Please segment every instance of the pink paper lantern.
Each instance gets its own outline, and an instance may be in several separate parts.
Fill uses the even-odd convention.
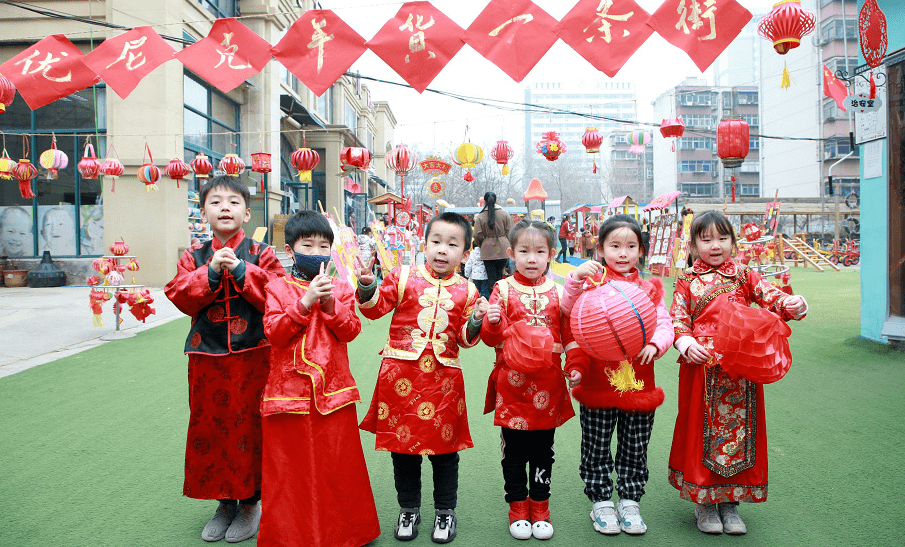
[[[585,292],[578,298],[573,308],[570,323],[575,340],[584,351],[595,358],[608,361],[620,361],[627,358],[632,360],[651,339],[656,327],[657,315],[655,306],[646,293],[634,284],[621,281],[609,281],[596,288]]]

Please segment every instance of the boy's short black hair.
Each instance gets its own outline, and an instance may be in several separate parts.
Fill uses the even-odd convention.
[[[247,209],[250,205],[251,198],[249,189],[247,185],[241,182],[240,178],[228,175],[222,175],[211,178],[207,183],[203,185],[200,191],[200,207],[205,207],[206,198],[211,191],[216,188],[224,188],[235,192],[243,197]]]
[[[301,210],[288,219],[285,226],[285,243],[294,249],[294,244],[300,239],[313,236],[321,236],[327,239],[332,246],[334,239],[334,234],[329,222],[325,216],[318,212],[310,210]]]
[[[429,237],[432,228],[435,222],[443,222],[459,226],[463,229],[465,237],[464,243],[464,247],[466,250],[471,248],[472,240],[472,227],[465,217],[456,213],[450,212],[445,212],[433,217],[430,221],[429,221],[425,230],[425,241]]]

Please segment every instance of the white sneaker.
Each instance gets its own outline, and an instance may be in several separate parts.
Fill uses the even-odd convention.
[[[737,505],[728,503],[719,503],[719,513],[723,526],[723,530],[726,534],[737,535],[741,535],[746,534],[747,530],[746,526],[738,514]]]
[[[700,531],[710,534],[721,534],[723,531],[723,524],[720,518],[719,511],[717,504],[697,504],[695,508],[695,515],[697,522],[697,526]]]
[[[620,499],[617,506],[618,515],[620,523],[621,530],[632,535],[639,535],[643,534],[647,531],[647,527],[640,514],[640,510],[638,502],[626,499]]]
[[[607,535],[618,535],[621,531],[620,523],[615,511],[615,504],[611,501],[601,501],[593,503],[593,509],[589,517],[593,520],[594,529],[600,533]]]

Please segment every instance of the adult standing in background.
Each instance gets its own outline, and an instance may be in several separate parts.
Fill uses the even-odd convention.
[[[481,256],[487,272],[487,284],[492,288],[503,276],[503,269],[507,266],[508,259],[506,251],[511,247],[507,236],[513,225],[511,218],[502,208],[496,204],[497,198],[496,193],[488,192],[484,194],[485,207],[475,217],[475,223],[473,239],[474,246],[481,248]]]
[[[556,257],[556,260],[565,264],[568,252],[568,238],[573,229],[570,223],[568,215],[564,215],[562,218],[562,222],[559,229],[558,237],[560,244],[560,250]],[[562,260],[560,260],[560,256],[562,256]]]

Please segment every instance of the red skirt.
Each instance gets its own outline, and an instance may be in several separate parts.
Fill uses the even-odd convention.
[[[262,442],[260,404],[269,369],[269,346],[259,349],[223,356],[189,355],[188,374],[190,418],[186,443],[184,495],[195,499],[243,499],[251,497],[261,489],[261,446]]]
[[[357,426],[355,405],[349,404],[330,414],[274,414],[263,418],[265,450],[263,465],[262,515],[257,541],[258,546],[358,547],[372,541],[380,535],[379,523]]]

